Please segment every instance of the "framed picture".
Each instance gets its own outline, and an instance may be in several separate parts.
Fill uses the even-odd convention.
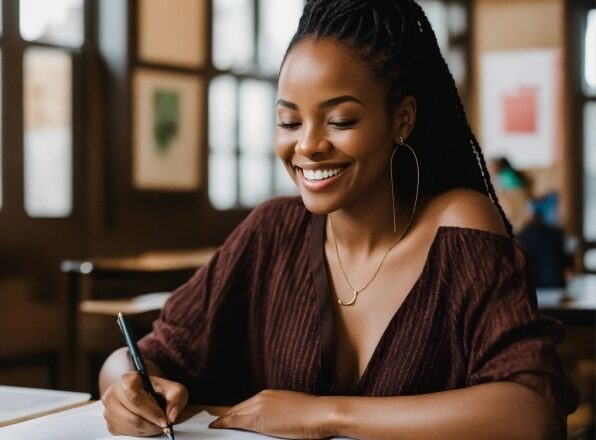
[[[561,129],[557,115],[560,110],[560,52],[555,49],[531,49],[529,50],[497,51],[484,53],[481,58],[481,94],[482,146],[487,158],[506,157],[516,168],[538,168],[549,167],[560,158]]]
[[[200,79],[193,75],[146,69],[137,69],[133,75],[133,115],[132,119],[133,129],[133,150],[132,171],[134,187],[140,190],[169,191],[194,191],[200,187],[201,151],[200,145],[201,137],[201,116],[200,112],[203,93],[203,88]]]
[[[138,7],[138,34],[137,39],[138,57],[141,62],[197,68],[204,64],[206,50],[206,0],[139,0]]]

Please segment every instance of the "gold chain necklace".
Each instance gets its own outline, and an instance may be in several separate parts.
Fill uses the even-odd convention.
[[[353,293],[353,297],[349,302],[345,303],[340,299],[338,299],[338,304],[344,306],[353,306],[356,302],[359,294],[369,287],[369,286],[379,273],[382,266],[391,250],[400,242],[408,229],[411,222],[411,218],[407,226],[395,243],[392,244],[387,250],[383,256],[380,263],[372,276],[366,284],[361,289],[355,289],[350,282],[341,261],[336,238],[330,217],[328,217],[330,227],[334,242],[335,249],[339,265],[343,276],[350,289]]]

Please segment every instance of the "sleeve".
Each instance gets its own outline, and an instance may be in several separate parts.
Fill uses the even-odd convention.
[[[540,394],[553,404],[559,416],[562,429],[566,428],[566,416],[576,409],[578,401],[577,392],[566,379],[555,350],[555,345],[563,339],[564,327],[556,320],[541,314],[537,307],[536,293],[530,278],[524,251],[515,240],[488,233],[480,240],[461,243],[463,262],[468,269],[466,285],[471,286],[466,293],[466,307],[464,327],[464,341],[467,360],[467,386],[496,381],[512,381],[526,386]]]
[[[139,347],[144,357],[154,361],[171,379],[187,385],[193,401],[214,404],[232,404],[250,394],[249,387],[248,319],[247,314],[251,285],[255,282],[252,276],[260,259],[257,253],[261,246],[260,226],[263,222],[262,209],[256,208],[216,252],[209,263],[199,269],[190,280],[175,291],[167,301],[158,319],[153,323],[153,331],[139,341]]]

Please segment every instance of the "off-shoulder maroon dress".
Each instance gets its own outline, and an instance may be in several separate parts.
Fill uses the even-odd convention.
[[[335,366],[334,329],[329,282],[324,253],[325,218],[308,212],[299,198],[277,198],[262,204],[235,230],[209,263],[201,269],[169,299],[151,333],[139,342],[143,355],[157,363],[171,378],[187,385],[194,401],[211,404],[234,404],[266,388],[292,390],[321,395],[339,394],[334,378]],[[514,381],[537,391],[554,404],[564,425],[567,416],[577,406],[577,395],[563,375],[553,346],[563,337],[562,324],[537,312],[535,289],[529,280],[524,251],[514,239],[479,230],[442,226],[437,232],[420,276],[384,332],[362,377],[348,395],[391,396],[422,394],[460,388],[493,381]]]

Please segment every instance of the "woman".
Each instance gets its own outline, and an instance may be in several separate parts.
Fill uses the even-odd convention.
[[[419,6],[410,0],[309,0],[280,71],[276,150],[300,191],[301,198],[270,200],[259,207],[235,230],[210,263],[172,296],[150,334],[139,343],[149,361],[155,387],[167,401],[166,416],[174,422],[190,396],[199,403],[236,405],[211,425],[215,428],[240,428],[286,438],[321,438],[338,435],[362,439],[478,438],[539,439],[564,437],[566,416],[576,406],[576,396],[563,377],[552,346],[562,337],[560,324],[537,313],[535,294],[527,279],[524,253],[510,236],[511,229],[496,199],[480,149],[468,126],[453,80],[441,56],[431,26]],[[157,434],[166,421],[155,403],[142,392],[141,383],[121,348],[106,361],[99,380],[111,433]]]

